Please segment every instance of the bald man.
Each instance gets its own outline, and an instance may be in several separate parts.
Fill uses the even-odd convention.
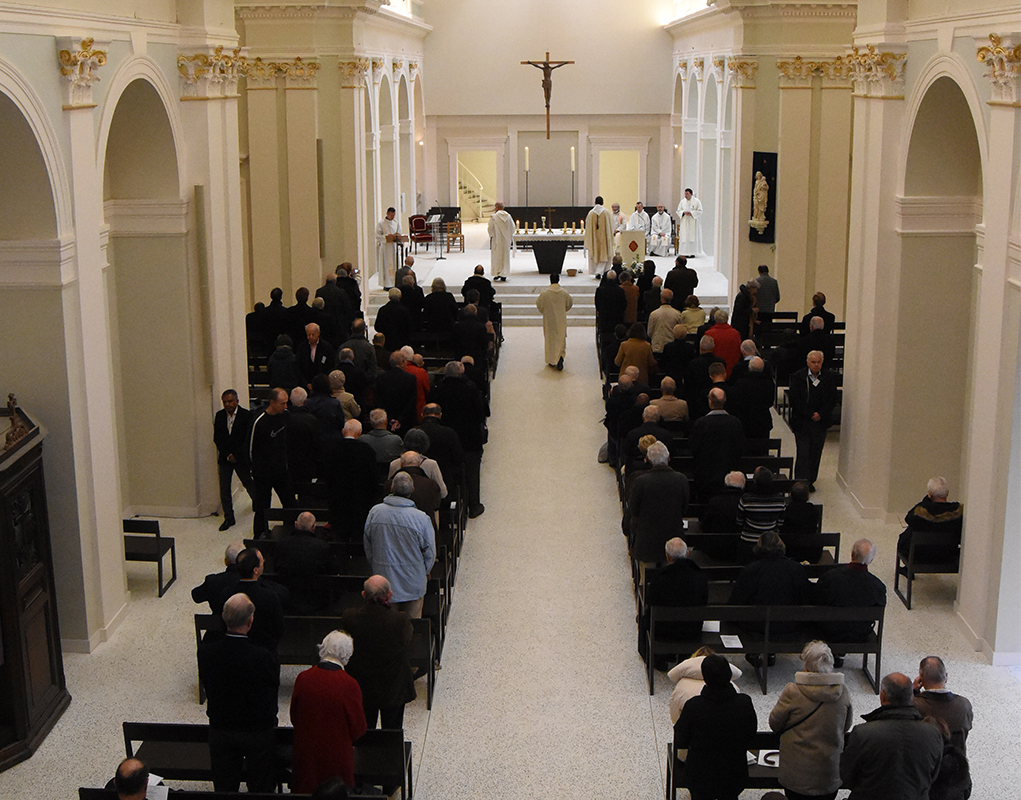
[[[694,461],[695,488],[699,497],[704,501],[724,488],[724,479],[728,472],[739,469],[744,447],[745,438],[741,421],[726,412],[727,395],[722,388],[712,388],[708,394],[709,413],[697,420],[692,427],[689,443]]]

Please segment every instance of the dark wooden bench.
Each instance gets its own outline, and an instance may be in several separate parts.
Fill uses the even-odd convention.
[[[195,781],[212,781],[208,742],[209,724],[137,722],[124,721],[123,728],[126,757],[141,759],[150,772],[172,780]],[[403,730],[370,729],[354,745],[354,771],[356,785],[400,785],[402,798],[412,799],[412,773],[411,742],[405,741]],[[279,784],[283,784],[289,779],[290,755],[293,744],[293,728],[281,726],[276,729]],[[258,797],[246,793],[244,797]]]
[[[961,533],[948,537],[944,532],[912,531],[910,548],[906,557],[898,549],[896,557],[894,590],[907,609],[911,610],[912,587],[915,577],[919,574],[959,574]],[[954,558],[940,561],[922,561],[918,559],[916,547],[933,547],[931,546],[956,547]],[[906,597],[901,591],[899,582],[902,575],[906,578]]]
[[[864,642],[827,641],[833,653],[862,653],[862,670],[878,695],[879,689],[883,626],[885,607],[844,608],[812,605],[790,606],[760,606],[714,605],[694,607],[650,606],[646,645],[648,682],[650,695],[654,694],[654,665],[657,655],[670,656],[688,655],[703,646],[709,646],[723,655],[741,654],[760,655],[761,663],[756,672],[763,695],[767,693],[768,673],[768,655],[772,653],[800,653],[807,642],[819,637],[816,631],[820,623],[873,622],[876,626],[873,634]],[[702,632],[698,637],[684,640],[668,639],[658,635],[657,627],[664,623],[691,622],[720,621],[720,632]],[[771,625],[777,623],[793,623],[799,626],[797,634],[771,635]],[[741,647],[726,647],[720,635],[738,635],[741,641]],[[868,657],[874,654],[875,666],[871,673],[868,667]],[[762,630],[745,627],[740,623],[762,625]]]
[[[280,800],[281,795],[276,793],[258,793],[240,792],[236,793],[192,790],[180,790],[174,789],[171,797],[175,800]],[[115,789],[79,787],[78,792],[79,800],[119,800],[119,795]],[[377,794],[362,794],[349,791],[347,795],[348,800],[381,800],[381,796]],[[286,798],[312,798],[309,794],[287,793]]]
[[[779,789],[778,773],[780,734],[769,731],[757,731],[748,745],[748,750],[760,758],[754,763],[749,765],[749,776],[746,789]],[[677,790],[684,787],[683,771],[685,762],[679,757],[679,749],[672,739],[667,746],[666,800],[675,800]]]
[[[341,627],[340,614],[323,616],[307,616],[285,615],[284,620],[284,632],[277,649],[279,664],[313,666],[318,660],[317,646],[328,633]],[[413,634],[409,652],[409,659],[414,670],[427,675],[427,708],[431,709],[435,686],[436,668],[436,653],[431,620],[427,618],[412,619]],[[196,647],[206,632],[223,630],[223,623],[220,617],[210,614],[194,614]],[[199,680],[199,703],[205,703],[205,690]]]
[[[125,560],[135,562],[153,562],[157,563],[158,585],[158,596],[162,597],[177,578],[176,563],[176,550],[175,539],[161,535],[159,520],[124,519],[123,523]],[[169,552],[171,559],[171,579],[164,584],[164,558]]]

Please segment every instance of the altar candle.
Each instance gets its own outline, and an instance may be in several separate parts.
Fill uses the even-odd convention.
[[[571,146],[571,169],[572,173],[575,172],[576,163],[575,160],[575,147]]]
[[[529,170],[529,147],[525,146],[524,150],[525,162],[525,171],[528,172]]]
[[[563,232],[566,233],[566,222],[564,222],[563,225]]]

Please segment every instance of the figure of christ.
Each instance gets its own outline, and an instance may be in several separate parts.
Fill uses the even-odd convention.
[[[551,92],[552,88],[552,71],[563,66],[576,63],[573,61],[562,61],[550,62],[549,50],[546,52],[544,61],[522,61],[520,65],[530,65],[542,70],[543,74],[543,78],[541,83],[544,93],[546,112],[547,139],[550,139],[550,126],[549,121]]]

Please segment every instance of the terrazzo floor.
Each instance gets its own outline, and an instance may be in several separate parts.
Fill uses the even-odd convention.
[[[649,696],[636,648],[635,611],[612,471],[595,460],[604,433],[592,329],[570,329],[565,370],[559,373],[543,365],[540,328],[506,329],[498,376],[493,386],[491,438],[483,464],[484,515],[471,523],[461,561],[433,709],[426,711],[424,680],[406,715],[407,736],[413,743],[416,797],[422,800],[551,798],[662,798],[667,744],[671,734],[668,711],[669,681],[657,672],[655,696]],[[250,529],[250,510],[246,501],[239,504],[239,527],[221,535],[217,518],[163,521],[164,531],[177,539],[179,579],[164,598],[156,599],[154,570],[148,564],[127,566],[132,597],[123,625],[91,655],[64,654],[71,705],[34,757],[0,774],[0,799],[73,798],[79,785],[103,785],[123,755],[122,720],[205,721],[204,707],[197,704],[191,588],[219,565],[226,542]],[[908,612],[890,592],[882,672],[901,671],[914,676],[919,657],[933,652],[947,659],[951,687],[973,701],[976,726],[968,743],[977,800],[1014,797],[1021,774],[1021,707],[1018,672],[989,666],[970,647],[954,621],[955,577],[927,575],[916,583],[914,610]],[[816,501],[824,504],[824,528],[842,532],[842,557],[858,536],[870,536],[880,547],[873,571],[890,584],[897,525],[859,519],[834,479],[839,433],[827,442]],[[750,674],[738,682],[754,701],[761,728],[784,683],[792,678],[798,662],[791,656],[780,656],[765,697]],[[856,715],[874,709],[879,703],[850,659],[845,669]],[[283,668],[279,720],[288,721],[288,699],[298,667]],[[793,453],[793,439],[778,421],[785,453]]]

